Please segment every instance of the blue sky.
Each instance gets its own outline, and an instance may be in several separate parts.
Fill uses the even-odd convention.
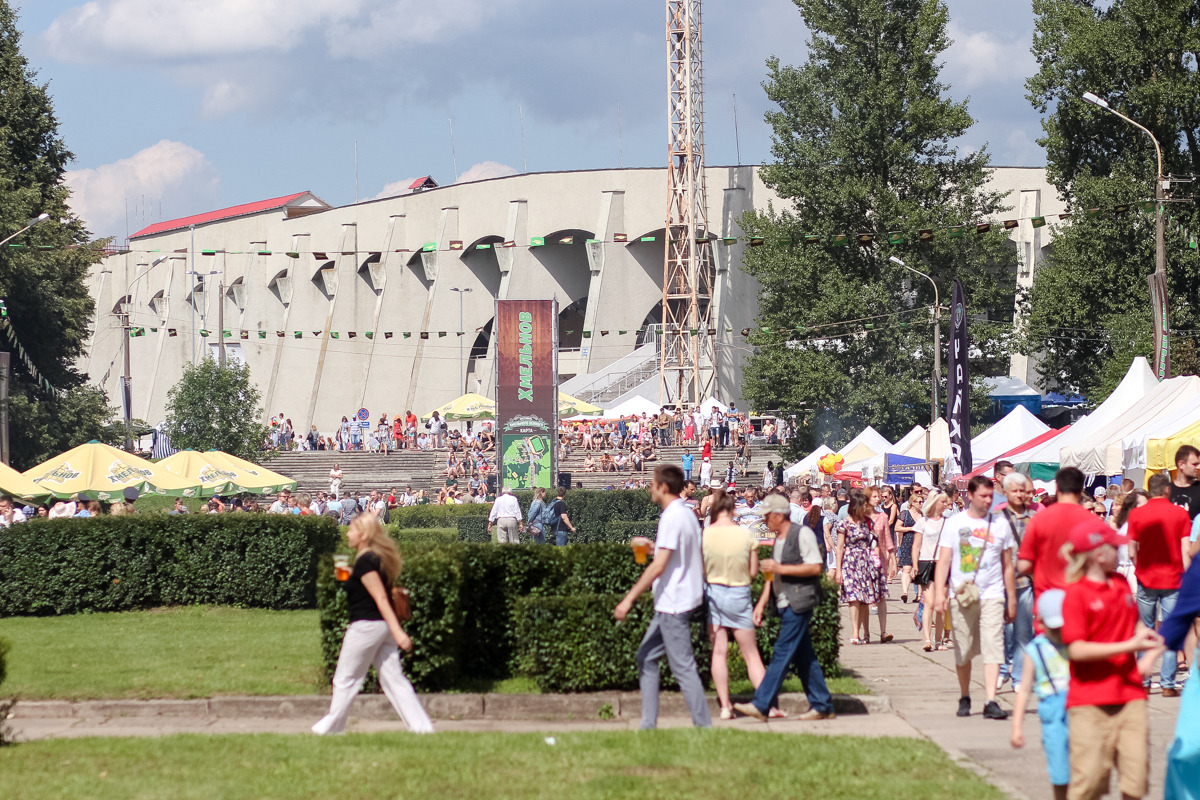
[[[523,170],[519,111],[524,115],[528,171],[663,165],[666,133],[664,3],[659,0],[608,0],[605,4],[540,0],[11,0],[19,10],[25,53],[51,89],[67,143],[77,157],[70,176],[75,208],[97,234],[125,235],[127,198],[131,209],[131,231],[155,221],[308,189],[335,206],[355,201],[354,147],[358,141],[360,198],[374,198],[417,176],[431,174],[443,185],[455,180],[448,121],[453,118],[455,159],[460,180]],[[769,158],[769,132],[762,118],[767,106],[761,84],[768,55],[800,64],[807,35],[796,7],[786,0],[708,1],[704,8],[706,158],[711,165],[736,162],[760,163]],[[948,0],[954,46],[945,54],[943,76],[956,98],[969,98],[977,124],[961,143],[965,149],[988,145],[995,165],[1040,165],[1039,120],[1024,97],[1024,79],[1036,69],[1029,50],[1033,19],[1029,0],[993,4],[967,0]],[[735,143],[732,96],[736,95],[739,134]]]

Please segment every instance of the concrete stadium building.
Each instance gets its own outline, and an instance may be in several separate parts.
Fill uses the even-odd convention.
[[[94,383],[119,399],[124,344],[130,345],[132,416],[154,424],[162,419],[168,391],[186,364],[218,350],[222,294],[227,357],[246,361],[262,391],[266,414],[284,413],[301,432],[313,424],[325,432],[363,406],[373,415],[428,411],[468,390],[492,395],[494,382],[491,331],[495,299],[557,298],[560,305],[560,376],[565,391],[605,406],[637,394],[658,400],[657,344],[652,327],[661,317],[667,175],[665,167],[526,174],[441,187],[428,180],[416,182],[409,194],[333,208],[308,191],[150,226],[130,237],[129,250],[106,257],[88,277],[97,312],[83,367]],[[714,247],[717,396],[726,402],[741,400],[741,365],[749,352],[739,331],[753,324],[757,306],[757,283],[740,269],[745,240]],[[1009,216],[1023,219],[1011,233],[1022,259],[1017,281],[1029,284],[1063,206],[1041,168],[996,168],[989,188],[1005,193]],[[710,237],[743,237],[738,221],[745,211],[781,205],[752,166],[706,168]],[[1033,384],[1029,363],[1017,357],[1011,374]],[[1047,227],[1033,228],[1028,217],[1049,216]],[[128,325],[141,335],[126,337],[121,313],[128,311]]]

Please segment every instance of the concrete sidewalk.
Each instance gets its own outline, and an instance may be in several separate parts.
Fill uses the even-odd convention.
[[[972,679],[972,716],[963,719],[956,716],[959,693],[952,650],[923,652],[924,637],[915,629],[912,617],[914,605],[889,601],[888,630],[896,639],[890,644],[878,644],[878,619],[871,615],[871,645],[848,646],[850,626],[843,606],[843,640],[839,660],[858,675],[860,681],[872,691],[889,698],[896,714],[962,764],[977,764],[989,781],[1016,798],[1043,800],[1052,796],[1040,739],[1040,725],[1033,699],[1025,718],[1026,747],[1016,751],[1009,745],[1011,722],[984,719],[981,714],[985,700],[981,659],[974,659]],[[1167,751],[1174,735],[1179,699],[1163,698],[1156,688],[1149,699],[1151,778],[1149,797],[1161,797]],[[996,698],[1003,708],[1011,710],[1016,696],[1009,682]],[[898,586],[893,585],[893,596],[899,595]]]

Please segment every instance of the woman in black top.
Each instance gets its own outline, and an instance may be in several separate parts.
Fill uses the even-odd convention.
[[[398,647],[409,653],[412,648],[411,639],[402,629],[392,607],[390,589],[399,573],[402,563],[399,551],[374,514],[361,514],[351,523],[347,535],[349,542],[358,551],[352,575],[345,583],[350,621],[344,637],[332,685],[331,711],[311,728],[318,735],[338,733],[344,730],[351,703],[360,690],[369,667],[374,665],[384,692],[410,731],[417,733],[433,733],[431,721],[421,705],[411,684],[403,674]]]

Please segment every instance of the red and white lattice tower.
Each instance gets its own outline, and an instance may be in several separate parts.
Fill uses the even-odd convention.
[[[701,0],[667,0],[666,36],[667,40],[669,149],[668,202],[662,310],[662,340],[660,360],[660,403],[698,404],[714,389],[713,308],[714,262],[707,221],[707,202],[704,171],[701,10]]]

